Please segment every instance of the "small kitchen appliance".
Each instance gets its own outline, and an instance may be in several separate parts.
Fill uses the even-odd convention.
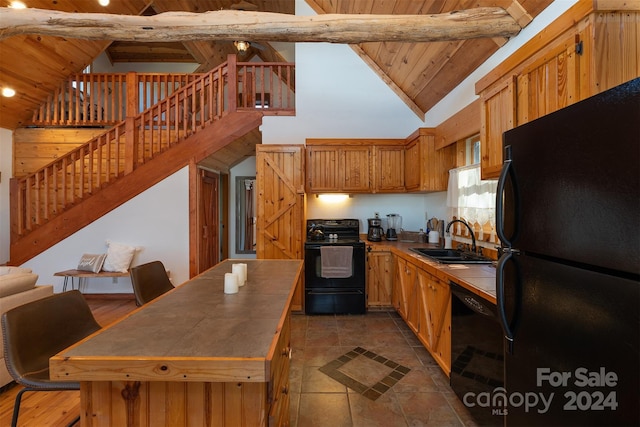
[[[368,227],[367,240],[374,242],[380,242],[384,233],[382,226],[382,221],[377,214],[376,217],[368,219]]]
[[[402,217],[398,214],[387,214],[387,223],[386,240],[393,241],[397,241],[397,230],[400,230],[402,225]]]

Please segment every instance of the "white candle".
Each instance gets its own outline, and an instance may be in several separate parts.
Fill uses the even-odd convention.
[[[232,273],[237,274],[238,278],[238,284],[240,287],[245,285],[246,281],[246,264],[240,263],[236,263],[238,264],[232,264]]]
[[[248,277],[247,272],[247,264],[245,263],[241,263],[242,269],[242,274],[243,272],[242,279],[243,277],[243,282],[241,286],[245,285],[247,282]]]
[[[234,294],[238,292],[238,275],[233,273],[225,273],[224,282],[224,293],[227,294]]]

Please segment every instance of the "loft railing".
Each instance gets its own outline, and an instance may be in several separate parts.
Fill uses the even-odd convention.
[[[87,74],[75,74],[70,76],[65,83],[54,91],[33,115],[31,124],[39,126],[100,126],[113,125],[123,120],[129,115],[133,115],[145,110],[201,76],[201,74],[145,74],[133,73]]]
[[[200,74],[194,79],[187,78],[179,81],[180,86],[137,115],[128,116],[110,129],[29,175],[11,180],[11,230],[12,240],[20,238],[120,177],[132,172],[138,166],[149,161],[159,154],[230,112],[259,110],[265,114],[293,114],[295,110],[294,99],[294,63],[236,63],[235,56],[231,55],[226,63],[205,74]],[[135,109],[131,104],[133,97],[128,95],[129,107],[124,111],[131,111]],[[94,102],[101,97],[88,99]],[[165,83],[169,79],[157,79]],[[134,87],[130,81],[128,87]]]

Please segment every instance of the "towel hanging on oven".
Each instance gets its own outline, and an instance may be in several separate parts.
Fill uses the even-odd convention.
[[[321,254],[321,277],[326,278],[347,278],[352,276],[353,246],[323,246],[320,248]]]

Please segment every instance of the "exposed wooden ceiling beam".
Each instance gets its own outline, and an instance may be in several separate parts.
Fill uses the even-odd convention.
[[[305,16],[260,12],[221,10],[201,13],[167,12],[152,16],[142,16],[84,13],[72,13],[38,9],[22,9],[0,8],[0,39],[22,34],[37,34],[89,40],[106,40],[159,42],[205,40],[223,40],[258,39],[263,41],[354,43],[389,41],[415,42],[446,41],[479,38],[513,37],[522,29],[513,17],[502,8],[486,7],[433,15],[350,15],[330,14],[314,16]]]

